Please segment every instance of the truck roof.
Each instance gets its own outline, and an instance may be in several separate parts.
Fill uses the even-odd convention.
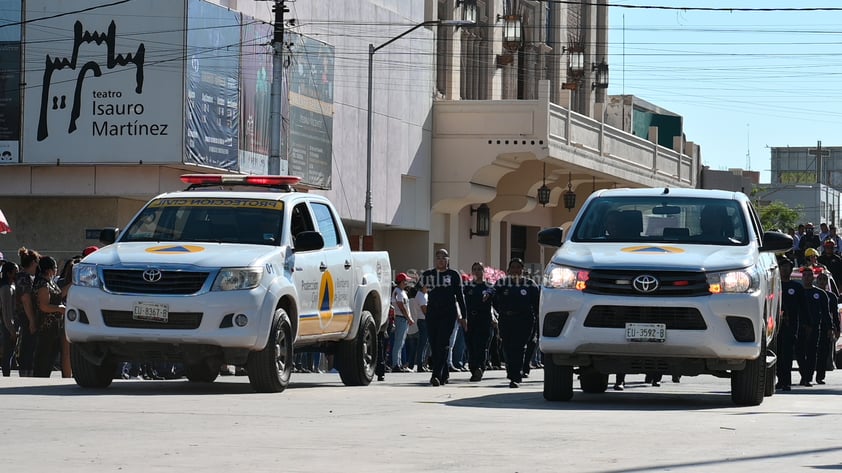
[[[602,197],[629,196],[641,197],[648,196],[658,196],[689,197],[725,199],[734,200],[743,200],[748,198],[742,192],[708,189],[680,188],[669,188],[659,187],[657,188],[627,188],[605,189],[599,190],[593,195]]]

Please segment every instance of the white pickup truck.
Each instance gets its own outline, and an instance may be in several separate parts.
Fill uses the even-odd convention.
[[[118,237],[116,228],[103,231],[103,238],[113,243],[90,255],[75,267],[66,307],[66,333],[71,345],[71,361],[76,384],[90,389],[110,386],[118,362],[164,360],[184,363],[187,379],[198,382],[213,382],[223,364],[245,367],[252,387],[259,392],[281,392],[287,387],[292,371],[294,350],[317,351],[335,354],[334,363],[345,385],[368,385],[374,376],[378,332],[387,323],[392,269],[386,252],[351,252],[346,233],[331,202],[321,196],[292,189],[299,179],[285,176],[185,175],[181,179],[190,185],[185,191],[162,194],[148,202]]]
[[[555,227],[539,232],[539,243],[559,247],[545,270],[540,300],[540,346],[545,356],[544,398],[553,401],[567,401],[573,397],[573,373],[577,370],[583,392],[600,393],[607,389],[609,373],[730,376],[732,401],[739,405],[758,405],[775,391],[775,338],[780,310],[780,278],[774,253],[792,248],[792,238],[779,232],[764,232],[755,209],[745,194],[713,190],[660,188],[656,189],[614,189],[595,192],[584,204],[567,233]]]

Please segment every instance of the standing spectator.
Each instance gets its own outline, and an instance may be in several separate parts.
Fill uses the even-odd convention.
[[[2,324],[0,324],[0,334],[2,334],[2,351],[0,354],[0,365],[3,377],[9,377],[11,373],[12,362],[14,354],[17,337],[15,322],[15,280],[18,270],[18,266],[10,261],[6,261],[0,270],[0,316],[2,319]]]
[[[405,273],[400,273],[396,276],[395,283],[396,285],[392,293],[391,302],[395,309],[395,324],[394,339],[392,347],[392,372],[405,372],[409,370],[403,366],[402,353],[409,328],[414,322],[409,306],[409,301],[406,289],[407,285],[410,280],[409,276]]]
[[[823,249],[822,254],[817,258],[817,262],[825,266],[837,282],[842,281],[842,258],[836,251],[836,245],[833,239],[827,238],[822,245]]]
[[[479,262],[474,262],[471,269],[473,278],[470,284],[464,287],[465,300],[467,308],[467,335],[469,359],[469,364],[471,375],[470,381],[476,382],[481,381],[488,361],[488,352],[492,334],[492,302],[493,286],[484,279],[484,265]]]
[[[19,344],[18,367],[20,377],[33,377],[33,366],[36,340],[35,336],[38,326],[36,322],[35,305],[33,294],[33,285],[39,266],[40,254],[33,250],[23,247],[19,249],[20,268],[15,281],[16,311],[16,318],[20,339]]]
[[[826,239],[829,234],[829,229],[827,223],[822,222],[824,223],[820,223],[820,231],[818,235],[819,237],[820,242],[824,242],[825,238]]]
[[[829,232],[827,236],[823,241],[824,244],[828,241],[832,241],[834,244],[834,250],[838,255],[842,246],[842,240],[837,233],[837,229],[835,225],[831,224],[829,227]]]
[[[432,373],[430,384],[436,386],[447,383],[449,378],[449,371],[446,363],[448,343],[456,321],[462,321],[462,314],[467,313],[462,289],[462,282],[460,274],[456,271],[449,268],[449,255],[446,249],[438,249],[435,254],[435,268],[426,271],[422,274],[420,283],[428,289],[428,308],[426,317],[432,357]]]
[[[838,296],[835,289],[830,288],[828,275],[825,271],[816,275],[816,286],[825,291],[828,301],[828,313],[827,317],[821,320],[818,341],[816,369],[816,384],[825,384],[826,373],[828,366],[833,363],[833,354],[835,342],[839,335]]]
[[[426,320],[427,302],[427,288],[419,284],[415,284],[409,291],[411,312],[413,315],[418,332],[417,348],[415,354],[414,363],[417,368],[417,372],[425,372],[430,368],[427,364],[427,357],[429,352],[428,333]]]
[[[778,338],[778,359],[776,367],[778,381],[776,388],[786,391],[791,390],[792,376],[792,365],[800,321],[804,316],[805,303],[803,286],[797,282],[790,280],[794,264],[791,260],[781,256],[778,261],[782,284],[782,312]]]
[[[510,261],[507,270],[508,276],[498,281],[494,287],[493,304],[499,315],[499,325],[503,348],[506,359],[507,376],[510,381],[509,388],[517,388],[522,381],[523,366],[527,344],[532,331],[538,313],[539,289],[535,282],[530,279],[523,277],[523,263],[521,259],[515,258]]]
[[[791,258],[793,259],[795,265],[800,265],[800,260],[799,262],[797,258],[800,241],[800,234],[796,233],[795,229],[790,226],[787,230],[787,234],[791,236],[793,240],[793,244],[791,250],[787,253],[791,254]]]
[[[35,308],[37,324],[36,344],[34,362],[34,376],[39,377],[50,377],[54,362],[61,350],[60,340],[63,332],[63,319],[65,307],[61,302],[61,290],[54,281],[58,270],[56,261],[51,257],[42,257],[39,262],[39,273],[33,285],[33,297]]]
[[[806,256],[805,251],[811,248],[817,250],[821,245],[821,241],[818,236],[819,235],[814,234],[814,228],[812,222],[805,225],[804,231],[804,235],[800,239],[799,244],[799,248],[800,252]]]
[[[805,316],[799,323],[798,347],[799,369],[801,375],[800,386],[812,387],[812,381],[816,368],[819,339],[820,322],[828,317],[829,300],[825,292],[813,286],[815,278],[812,268],[802,268],[802,284],[804,288]]]

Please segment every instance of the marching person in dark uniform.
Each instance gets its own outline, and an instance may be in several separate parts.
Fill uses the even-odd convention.
[[[432,373],[430,384],[436,386],[448,383],[449,371],[446,361],[449,341],[457,320],[464,324],[463,315],[467,313],[463,291],[461,275],[456,271],[449,268],[449,255],[446,249],[438,249],[435,254],[435,268],[425,271],[422,275],[419,283],[428,288],[428,301],[426,317],[432,362]]]
[[[493,321],[491,296],[493,292],[493,286],[484,279],[484,267],[482,263],[474,262],[471,269],[473,278],[470,284],[464,286],[465,301],[467,308],[467,337],[469,356],[469,364],[471,375],[470,381],[481,381],[483,376],[488,358],[488,352],[492,334],[492,321]]]
[[[834,281],[842,281],[842,256],[836,253],[836,242],[832,239],[826,239],[822,245],[823,251],[821,255],[819,255],[817,259],[818,263],[824,265],[830,272],[833,277]]]
[[[533,329],[538,312],[539,294],[539,288],[533,280],[523,277],[523,263],[521,259],[515,258],[510,261],[507,270],[508,276],[498,281],[494,287],[493,304],[499,315],[499,326],[506,363],[507,376],[510,381],[509,388],[517,388],[522,380],[523,366],[527,344]]]
[[[828,364],[833,362],[832,357],[834,349],[835,341],[839,334],[838,295],[830,286],[827,272],[821,272],[816,277],[816,286],[825,291],[828,299],[828,313],[827,317],[821,320],[818,341],[816,372],[816,384],[825,384],[825,379]]]
[[[821,321],[829,317],[828,312],[829,302],[826,292],[813,286],[815,277],[812,268],[805,268],[802,272],[802,283],[804,288],[805,304],[805,317],[799,321],[798,347],[799,369],[801,375],[800,386],[812,386],[811,382],[816,369],[817,359],[818,341]]]
[[[791,390],[792,365],[799,328],[799,320],[805,317],[804,312],[805,304],[803,286],[799,283],[791,280],[791,275],[794,265],[792,261],[785,257],[780,257],[778,261],[782,284],[782,312],[778,336],[778,358],[776,366],[778,382],[776,388],[786,391]]]

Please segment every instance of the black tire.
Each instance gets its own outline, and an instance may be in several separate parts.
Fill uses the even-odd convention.
[[[573,367],[569,366],[561,366],[557,365],[553,362],[552,355],[545,356],[544,365],[544,384],[543,395],[546,401],[561,402],[570,401],[573,396]]]
[[[596,393],[594,394],[604,393],[607,389],[609,375],[593,371],[582,371],[580,374],[580,385],[583,392],[588,393]]]
[[[731,394],[732,400],[736,405],[743,406],[756,406],[761,404],[764,398],[766,375],[767,370],[765,365],[766,347],[764,338],[760,353],[757,359],[753,360],[747,360],[744,370],[731,372]]]
[[[335,360],[335,365],[345,386],[368,386],[374,377],[375,366],[377,358],[377,331],[373,317],[369,311],[364,310],[361,315],[358,331],[354,339],[342,341],[337,348]]]
[[[776,363],[766,369],[765,381],[764,396],[769,397],[773,396],[775,392],[777,369]],[[769,350],[770,350],[777,355],[777,334],[773,339],[769,346]],[[764,361],[765,364],[765,358]]]
[[[267,343],[263,350],[250,353],[247,362],[247,372],[251,386],[256,392],[271,393],[283,392],[289,384],[293,366],[293,339],[291,325],[286,311],[282,309],[276,309],[274,319]]]
[[[116,367],[113,363],[104,362],[100,365],[95,364],[86,358],[80,345],[75,343],[70,345],[70,359],[73,376],[78,386],[85,388],[104,389],[111,385],[115,372]]]
[[[199,383],[212,383],[219,376],[219,367],[213,368],[207,362],[203,361],[201,363],[193,365],[185,365],[185,376],[190,382]]]

